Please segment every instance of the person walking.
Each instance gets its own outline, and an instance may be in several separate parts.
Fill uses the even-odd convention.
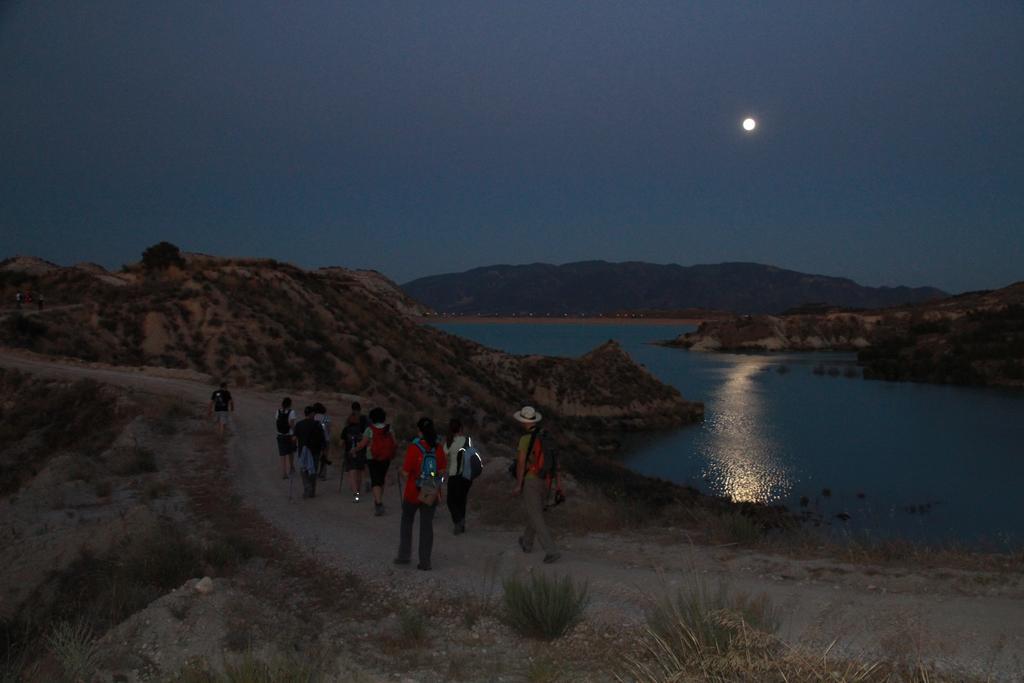
[[[326,479],[326,466],[334,463],[329,458],[331,443],[330,420],[325,405],[317,401],[314,405],[314,416],[316,420],[321,426],[324,432],[325,440],[325,444],[321,455],[319,467],[319,477],[322,481]]]
[[[310,498],[315,497],[318,463],[324,444],[324,433],[320,423],[314,419],[315,412],[313,406],[307,406],[304,410],[305,418],[294,426],[294,430],[298,451],[298,463],[303,485],[303,498]]]
[[[212,393],[208,412],[215,416],[220,436],[224,435],[225,428],[229,421],[229,413],[234,411],[234,406],[231,394],[227,389],[227,384],[222,382],[217,390]]]
[[[294,430],[297,418],[295,411],[291,408],[292,402],[291,397],[285,397],[282,401],[281,406],[277,411],[275,424],[277,433],[277,443],[283,479],[287,479],[294,470],[294,456],[296,449]]]
[[[463,427],[461,421],[456,418],[452,418],[449,423],[448,433],[445,440],[445,449],[447,461],[448,484],[447,491],[447,505],[453,524],[453,534],[459,535],[465,532],[465,522],[468,493],[472,484],[472,480],[462,476],[460,455],[464,453],[469,441],[468,437],[463,433]]]
[[[17,310],[21,310],[24,299],[24,294],[20,290],[16,292],[15,301],[16,299],[16,306]]]
[[[543,444],[543,435],[539,427],[542,415],[531,406],[525,406],[520,410],[514,413],[513,418],[521,424],[525,431],[518,442],[516,460],[516,483],[511,495],[521,497],[523,510],[527,520],[523,535],[519,539],[520,548],[526,553],[532,552],[534,541],[538,539],[545,552],[544,563],[555,563],[561,556],[559,551],[553,540],[543,517],[544,504],[548,483],[546,479],[554,468],[550,467],[551,463],[546,463]]]
[[[367,455],[367,467],[369,471],[372,494],[374,502],[374,516],[380,516],[384,515],[383,493],[386,477],[390,464],[397,450],[397,445],[390,426],[386,421],[386,413],[381,407],[375,407],[369,411],[369,425],[365,431],[362,438],[355,446],[356,450],[362,449]]]
[[[433,520],[437,505],[440,499],[444,473],[447,466],[444,448],[439,442],[433,422],[429,417],[423,417],[416,423],[420,435],[408,446],[399,478],[404,479],[399,551],[394,563],[402,566],[411,562],[412,529],[416,514],[420,514],[417,569],[427,571],[431,570],[431,558],[433,542]]]
[[[354,503],[359,503],[363,484],[364,471],[366,467],[366,447],[358,448],[369,425],[367,417],[361,414],[361,405],[357,402],[353,402],[351,406],[351,412],[347,419],[341,437],[343,441],[345,450],[345,459],[344,468],[348,475]]]

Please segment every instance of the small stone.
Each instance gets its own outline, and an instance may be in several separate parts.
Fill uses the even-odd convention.
[[[212,579],[208,576],[206,576],[197,582],[194,588],[199,594],[208,594],[212,593],[214,589],[214,585]]]

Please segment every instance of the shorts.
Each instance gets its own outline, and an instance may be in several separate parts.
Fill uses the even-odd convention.
[[[220,424],[227,425],[229,424],[229,411],[214,411],[215,421]]]
[[[344,467],[345,471],[358,470],[360,471],[366,469],[367,460],[365,452],[354,453],[350,451],[345,455],[344,462]]]
[[[296,449],[296,445],[292,436],[288,435],[277,435],[277,441],[279,456],[283,457],[295,453]]]
[[[367,463],[369,469],[371,484],[374,487],[384,487],[386,475],[390,465],[390,460],[369,460]]]

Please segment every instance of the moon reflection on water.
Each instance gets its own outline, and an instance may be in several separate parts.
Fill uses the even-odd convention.
[[[779,448],[766,426],[762,390],[754,379],[770,362],[752,357],[727,368],[725,381],[708,402],[716,407],[704,425],[704,433],[697,443],[698,451],[708,463],[703,473],[707,485],[712,492],[740,502],[774,503],[786,498],[792,487],[792,482],[779,456]]]

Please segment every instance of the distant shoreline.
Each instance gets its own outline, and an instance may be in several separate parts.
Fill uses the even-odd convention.
[[[639,318],[591,317],[505,316],[421,316],[416,318],[417,322],[426,323],[505,324],[573,324],[596,325],[657,325],[661,326],[684,325],[699,325],[705,320],[698,318]]]

